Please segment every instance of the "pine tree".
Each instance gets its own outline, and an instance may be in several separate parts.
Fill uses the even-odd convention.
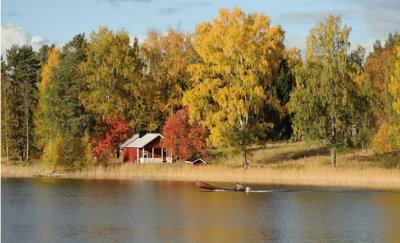
[[[2,145],[1,143],[2,151],[2,158],[5,154],[7,161],[12,153],[12,149],[10,143],[12,127],[11,129],[12,122],[11,118],[13,109],[12,102],[13,101],[12,97],[15,90],[10,79],[9,79],[8,75],[6,71],[6,66],[5,62],[1,59],[1,133]]]
[[[37,88],[38,74],[40,67],[40,62],[37,54],[33,51],[31,46],[25,45],[21,47],[13,46],[7,51],[7,64],[5,68],[8,78],[6,81],[9,93],[10,94],[8,102],[11,108],[8,118],[4,126],[8,127],[7,140],[13,148],[13,150],[17,150],[20,158],[27,160],[29,159],[29,154],[33,147],[32,145],[33,123],[33,112],[35,111],[37,102]]]
[[[47,64],[42,71],[43,77],[40,89],[40,107],[39,111],[43,113],[42,117],[38,116],[42,121],[38,120],[38,124],[43,123],[44,127],[42,136],[45,147],[43,157],[46,164],[54,168],[71,169],[75,169],[82,168],[86,163],[83,157],[88,157],[86,148],[88,147],[87,140],[82,140],[86,132],[91,130],[94,122],[91,114],[83,106],[81,100],[81,93],[85,86],[83,77],[79,69],[79,65],[86,60],[86,52],[87,44],[83,34],[78,34],[68,43],[63,48],[60,54],[55,48],[50,52]]]

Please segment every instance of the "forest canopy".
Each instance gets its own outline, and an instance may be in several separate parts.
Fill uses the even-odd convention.
[[[26,160],[40,157],[50,168],[78,169],[102,162],[117,155],[118,145],[135,132],[163,132],[169,136],[165,143],[180,158],[207,154],[205,149],[222,147],[241,154],[243,168],[248,166],[247,153],[252,145],[277,140],[310,140],[325,143],[331,150],[331,164],[336,165],[336,153],[349,148],[371,148],[378,154],[397,153],[400,149],[400,33],[389,34],[383,45],[379,39],[374,44],[374,49],[368,54],[362,46],[355,48],[350,44],[351,27],[343,24],[340,16],[328,16],[309,30],[306,53],[285,47],[285,30],[280,26],[271,26],[271,19],[263,13],[246,13],[237,8],[230,11],[222,8],[212,21],[199,23],[193,33],[170,29],[166,34],[152,30],[141,44],[124,31],[116,31],[101,27],[88,35],[80,33],[58,50],[54,45],[44,46],[36,53],[30,45],[14,46],[7,50],[1,64],[1,139],[2,157]],[[184,139],[199,134],[196,149]],[[175,134],[179,134],[179,144],[185,144],[182,150],[176,150]]]

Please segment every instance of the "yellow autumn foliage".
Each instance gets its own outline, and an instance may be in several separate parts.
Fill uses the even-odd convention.
[[[43,93],[45,86],[46,88],[49,84],[50,86],[50,81],[52,73],[52,69],[57,66],[59,65],[60,59],[60,50],[56,48],[54,48],[49,50],[48,55],[47,63],[43,66],[41,74],[42,79],[39,85],[39,90]]]
[[[226,9],[220,9],[218,18],[214,18],[211,22],[198,24],[194,38],[194,48],[202,61],[189,66],[189,70],[192,74],[193,88],[184,94],[183,103],[188,106],[192,120],[202,120],[204,125],[210,130],[209,143],[213,146],[227,146],[239,149],[244,153],[244,167],[246,163],[245,152],[247,146],[255,141],[256,133],[265,132],[260,130],[264,124],[256,120],[261,108],[266,104],[277,104],[271,94],[271,86],[276,77],[285,53],[283,42],[284,38],[284,33],[280,26],[270,26],[271,19],[262,13],[246,14],[236,7],[232,12]],[[295,50],[290,54],[295,55]]]
[[[154,119],[153,123],[157,125],[154,130],[158,128],[164,120],[165,121],[172,111],[179,110],[182,106],[182,101],[183,93],[191,87],[190,74],[188,70],[188,66],[196,62],[198,58],[193,46],[192,39],[192,35],[176,30],[170,30],[166,33],[162,33],[155,31],[151,31],[144,42],[140,47],[141,58],[146,64],[146,70],[144,76],[146,87],[142,93],[147,98],[146,103],[146,107],[149,111],[147,115],[147,119]],[[145,92],[150,92],[146,96]]]
[[[43,148],[48,141],[50,132],[50,126],[45,116],[44,117],[44,113],[48,108],[47,102],[53,97],[50,97],[47,91],[52,85],[51,80],[53,69],[59,65],[60,61],[60,55],[61,53],[59,49],[53,48],[48,51],[48,56],[47,63],[43,66],[41,74],[41,81],[38,86],[38,105],[34,120],[35,124],[35,128],[36,144],[39,148]]]
[[[395,57],[396,61],[394,65],[393,71],[390,78],[389,88],[389,92],[390,92],[393,98],[393,102],[392,107],[393,105],[393,109],[399,116],[400,114],[400,46],[397,46],[396,49]]]
[[[382,123],[378,130],[373,139],[372,147],[375,152],[379,154],[390,153],[396,151],[396,148],[393,144],[391,131],[389,125],[386,123]]]
[[[395,50],[395,61],[390,78],[390,81],[388,87],[390,93],[393,99],[392,103],[392,107],[395,114],[394,117],[393,121],[391,125],[391,131],[393,135],[392,135],[398,148],[400,148],[400,46],[397,46]]]

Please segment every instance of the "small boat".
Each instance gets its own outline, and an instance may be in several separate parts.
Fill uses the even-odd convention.
[[[229,190],[231,189],[219,188],[211,185],[197,180],[196,182],[196,186],[201,189],[208,190]]]
[[[198,181],[197,179],[196,184],[196,186],[201,189],[211,191],[236,191],[249,192],[251,189],[248,187],[244,188],[240,190],[234,189],[230,189],[218,187],[213,186],[204,182]]]
[[[290,192],[290,190],[278,190],[274,189],[266,190],[267,189],[259,190],[254,190],[249,187],[248,186],[241,189],[232,188],[234,189],[232,189],[217,187],[197,180],[196,182],[196,186],[200,189],[208,191],[219,192],[237,192],[256,193],[275,193]]]

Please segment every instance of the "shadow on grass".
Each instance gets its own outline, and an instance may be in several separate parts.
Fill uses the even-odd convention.
[[[308,157],[329,155],[330,153],[329,149],[325,147],[317,147],[319,148],[315,148],[305,149],[301,151],[295,151],[279,153],[269,158],[263,159],[261,162],[264,164],[270,164],[280,162],[287,160],[295,160]]]
[[[369,165],[373,165],[381,167],[390,169],[393,168],[400,168],[400,153],[387,153],[387,154],[367,155],[366,156],[362,155],[355,155],[352,159],[365,163]]]
[[[224,156],[228,154],[232,154],[234,155],[241,154],[241,151],[237,150],[237,151],[230,148],[224,148],[222,149],[212,149],[208,150],[208,156],[211,158],[215,158]],[[254,146],[247,148],[247,152],[251,154],[252,153],[256,152],[256,151],[268,149],[268,150],[281,148],[280,147],[279,145],[268,146],[268,147],[265,145],[256,145],[258,146]]]

